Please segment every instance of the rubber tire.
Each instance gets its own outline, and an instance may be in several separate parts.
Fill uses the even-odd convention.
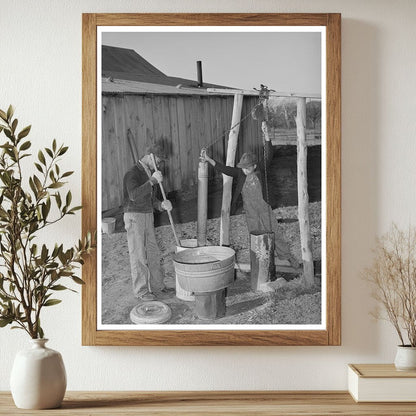
[[[170,307],[164,303],[159,301],[147,301],[139,304],[132,309],[130,313],[130,320],[135,324],[153,324],[164,323],[168,321],[171,317],[172,313]]]

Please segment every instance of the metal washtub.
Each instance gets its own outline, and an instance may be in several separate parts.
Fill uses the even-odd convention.
[[[188,249],[179,252],[174,255],[173,259],[176,275],[182,288],[190,292],[201,293],[214,292],[228,287],[234,280],[235,251],[229,247],[215,246],[205,246],[201,247]]]

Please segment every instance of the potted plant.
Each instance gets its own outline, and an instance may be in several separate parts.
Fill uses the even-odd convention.
[[[378,239],[374,252],[375,256],[372,266],[365,269],[364,276],[374,287],[373,296],[382,306],[382,310],[374,314],[376,318],[388,320],[394,327],[400,340],[395,360],[395,365],[398,370],[416,370],[416,228],[410,226],[406,231],[399,229],[397,225],[393,224],[388,232]]]
[[[61,291],[73,290],[63,284],[63,279],[69,279],[78,284],[84,283],[76,273],[79,266],[83,264],[83,257],[93,249],[91,233],[67,250],[60,244],[56,244],[51,248],[46,244],[40,242],[39,233],[54,225],[68,215],[74,215],[81,207],[71,206],[72,196],[70,191],[63,193],[64,182],[73,172],[60,170],[58,162],[68,149],[54,140],[50,148],[39,150],[33,169],[36,173],[23,177],[22,160],[30,156],[31,142],[26,139],[31,129],[29,125],[18,132],[18,119],[13,117],[14,110],[11,105],[7,111],[0,110],[0,135],[6,139],[0,143],[0,327],[9,326],[23,330],[30,336],[33,345],[31,349],[17,354],[11,374],[11,389],[16,405],[23,408],[48,408],[60,406],[66,387],[66,377],[61,355],[45,346],[44,330],[41,321],[41,313],[43,309],[57,304],[62,301],[54,296]]]

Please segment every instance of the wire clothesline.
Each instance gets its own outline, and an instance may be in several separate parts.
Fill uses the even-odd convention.
[[[259,99],[259,102],[254,105],[251,109],[240,121],[235,124],[229,129],[224,131],[224,133],[219,136],[207,145],[203,146],[204,149],[208,149],[221,140],[223,140],[225,135],[228,134],[235,128],[244,122],[246,119],[252,115],[253,110],[263,103],[263,99]]]
[[[234,128],[238,126],[242,123],[251,115],[252,115],[254,110],[268,100],[270,96],[276,90],[269,89],[265,84],[260,84],[260,89],[253,88],[254,90],[259,96],[258,101],[251,109],[248,114],[247,114],[238,122],[229,129],[227,130],[220,136],[210,143],[204,147],[205,150],[212,146],[219,141],[222,140],[225,135],[231,132]],[[266,117],[267,119],[267,112]]]

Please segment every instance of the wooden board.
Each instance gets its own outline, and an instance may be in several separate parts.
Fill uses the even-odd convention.
[[[416,378],[416,371],[400,371],[396,370],[394,364],[348,364],[359,377],[368,378]]]
[[[355,403],[348,393],[336,391],[256,391],[242,391],[238,392],[220,391],[208,391],[192,392],[184,391],[162,392],[67,392],[61,408],[42,411],[16,409],[9,392],[0,392],[0,415],[34,415],[45,414],[49,416],[71,415],[75,416],[86,415],[115,415],[119,416],[138,415],[166,415],[173,416],[196,415],[207,416],[244,415],[248,416],[311,415],[318,416],[333,415],[390,416],[415,415],[415,403]]]

